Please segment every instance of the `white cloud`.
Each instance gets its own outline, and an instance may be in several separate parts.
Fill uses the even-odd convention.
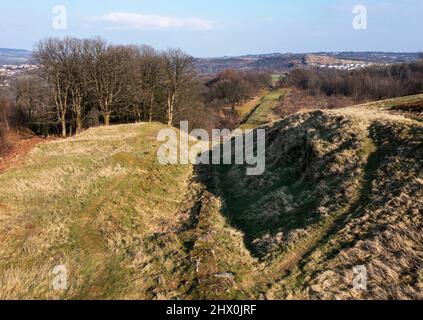
[[[215,22],[199,18],[181,18],[152,15],[148,15],[120,12],[112,12],[104,15],[88,18],[87,21],[92,22],[101,22],[111,24],[111,27],[123,28],[141,30],[169,30],[173,29],[196,30],[212,30],[215,26]]]

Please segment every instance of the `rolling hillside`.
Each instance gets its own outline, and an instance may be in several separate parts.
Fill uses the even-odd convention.
[[[91,129],[71,139],[38,145],[28,156],[25,163],[0,174],[0,298],[111,299],[356,299],[423,298],[423,240],[421,236],[423,199],[423,131],[419,106],[423,96],[413,96],[343,109],[302,113],[266,124],[266,173],[262,176],[246,176],[245,166],[160,166],[157,161],[157,132],[165,126],[158,124],[140,124]],[[52,270],[57,265],[65,265],[69,275],[67,291],[52,291]],[[360,265],[367,267],[369,282],[367,291],[353,290],[353,268]],[[281,92],[268,97],[277,101]],[[257,121],[251,127],[263,124]]]

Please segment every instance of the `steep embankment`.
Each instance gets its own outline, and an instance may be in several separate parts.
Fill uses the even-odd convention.
[[[295,115],[267,126],[266,171],[263,176],[253,177],[245,176],[245,166],[223,166],[215,171],[224,205],[223,211],[233,226],[243,232],[246,246],[254,257],[259,259],[261,272],[255,283],[255,291],[268,299],[301,298],[313,299],[328,298],[422,298],[423,278],[421,272],[423,261],[423,244],[421,236],[423,199],[422,179],[423,157],[423,129],[420,123],[402,115],[393,114],[387,111],[402,109],[418,96],[369,104],[357,107],[325,112],[320,111]],[[369,280],[367,291],[353,290],[354,271],[355,266],[365,266]]]

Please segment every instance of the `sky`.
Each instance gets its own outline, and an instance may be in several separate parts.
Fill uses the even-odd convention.
[[[298,53],[332,51],[379,51],[418,52],[423,51],[423,39],[421,35],[423,28],[423,0],[220,0],[45,0],[41,1],[25,0],[6,1],[0,0],[0,47],[7,48],[32,49],[35,42],[47,37],[62,37],[66,36],[85,37],[99,36],[115,44],[147,44],[161,50],[170,47],[178,47],[190,54],[199,57],[210,57],[281,52],[294,52]],[[355,6],[360,6],[361,10],[353,13]],[[359,28],[353,22],[357,23],[359,18]]]

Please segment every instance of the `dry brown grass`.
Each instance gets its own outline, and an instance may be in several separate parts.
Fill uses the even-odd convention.
[[[157,163],[157,132],[164,127],[158,124],[141,124],[92,129],[71,139],[51,142],[37,146],[28,156],[25,163],[0,174],[0,299],[259,299],[423,299],[423,239],[421,233],[423,200],[423,136],[421,123],[403,114],[391,114],[392,107],[413,101],[416,97],[397,99],[336,110],[301,113],[267,125],[267,166],[264,176],[248,177],[244,166],[162,166]],[[69,269],[69,290],[52,291],[52,268],[60,263]],[[353,266],[365,265],[369,276],[368,291],[358,291],[353,288]],[[253,118],[262,121],[274,118],[274,102],[281,96],[278,92]]]
[[[92,129],[74,138],[63,141],[56,141],[41,145],[32,151],[24,165],[0,174],[0,195],[1,211],[0,232],[3,240],[0,247],[0,297],[4,299],[21,298],[41,298],[45,299],[66,298],[149,298],[150,280],[158,273],[149,262],[158,252],[145,250],[147,239],[165,229],[174,228],[179,222],[175,214],[184,195],[192,170],[191,166],[171,166],[163,167],[157,163],[156,152],[157,148],[156,133],[163,127],[155,123]],[[69,289],[63,292],[52,290],[53,266],[65,264],[69,271]],[[169,242],[170,247],[183,252],[181,243]],[[136,165],[130,164],[119,157],[124,152]],[[157,293],[156,297],[167,298],[171,297]]]
[[[353,99],[351,97],[339,96],[333,96],[329,97],[324,95],[311,95],[305,90],[303,90],[292,88],[284,97],[277,107],[275,111],[279,117],[284,118],[292,115],[298,112],[304,112],[318,110],[323,110],[351,106],[355,104]]]

